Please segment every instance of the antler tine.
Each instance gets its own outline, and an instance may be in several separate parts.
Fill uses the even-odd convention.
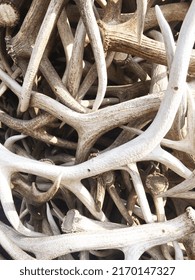
[[[52,31],[57,20],[63,5],[64,1],[62,0],[58,1],[54,0],[51,0],[46,14],[38,34],[31,56],[27,70],[25,75],[22,89],[20,102],[19,109],[22,112],[26,111],[28,108],[30,100],[32,88],[36,74],[38,70],[40,63],[42,57],[46,47]]]
[[[77,3],[81,13],[82,18],[86,28],[87,33],[90,39],[90,42],[92,46],[97,68],[99,83],[96,99],[93,106],[93,110],[98,110],[99,106],[100,106],[105,95],[107,83],[107,73],[106,69],[105,56],[102,42],[99,29],[94,14],[91,0],[76,0],[76,4]]]

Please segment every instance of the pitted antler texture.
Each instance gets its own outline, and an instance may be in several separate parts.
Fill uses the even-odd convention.
[[[1,248],[0,257],[14,259],[122,259],[194,259],[195,199],[193,188],[195,163],[194,158],[194,105],[195,91],[194,87],[195,67],[194,41],[195,35],[195,1],[165,1],[151,1],[147,0],[133,1],[111,0],[103,1],[81,0],[69,1],[43,0],[23,1],[0,1],[0,126],[0,242]],[[13,11],[16,16],[12,23],[6,20],[4,15]]]

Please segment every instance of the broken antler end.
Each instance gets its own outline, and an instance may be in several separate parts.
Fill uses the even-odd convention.
[[[186,208],[186,212],[188,217],[192,222],[195,226],[195,210],[191,207],[190,206]]]
[[[12,27],[16,26],[19,20],[20,16],[19,11],[15,5],[12,2],[8,1],[1,1],[0,4],[0,27]]]

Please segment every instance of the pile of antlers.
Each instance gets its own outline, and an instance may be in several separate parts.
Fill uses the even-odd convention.
[[[195,52],[193,48],[195,36],[195,1],[126,0],[31,0],[1,0],[0,5],[0,168],[0,238],[1,251],[0,259],[96,259],[100,260],[113,259],[195,259],[195,194],[193,190],[195,181],[195,90],[194,84],[195,74]]]

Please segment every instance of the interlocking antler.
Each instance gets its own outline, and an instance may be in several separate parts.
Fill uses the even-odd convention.
[[[39,1],[35,0],[30,3],[10,1],[10,8],[16,7],[22,16],[13,23],[0,22],[0,26],[5,26],[0,41],[0,78],[2,82],[0,89],[0,120],[1,124],[0,165],[0,199],[3,211],[11,226],[0,223],[0,243],[13,259],[34,259],[27,252],[32,253],[36,259],[73,258],[71,252],[86,251],[79,258],[89,258],[92,254],[95,258],[116,257],[112,253],[117,249],[123,252],[126,259],[138,259],[146,252],[154,258],[183,259],[183,252],[179,245],[182,241],[189,260],[194,258],[193,246],[188,246],[193,242],[194,230],[194,195],[193,191],[194,171],[194,74],[195,2],[169,4],[153,7],[156,1],[138,1],[135,8],[135,1],[110,0],[106,1],[77,0],[74,5],[66,1]],[[0,15],[7,7],[4,1],[0,1]],[[166,197],[172,199],[173,213],[169,213],[169,202]],[[173,17],[169,10],[178,8],[179,12]],[[168,242],[172,242],[175,254],[170,249]],[[157,31],[158,23],[162,32]],[[99,250],[107,250],[103,255]]]

